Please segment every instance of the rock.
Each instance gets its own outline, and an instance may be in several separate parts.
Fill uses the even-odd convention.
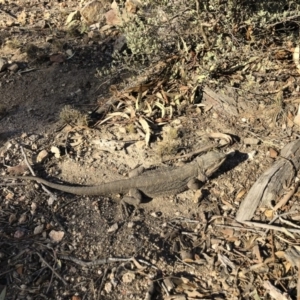
[[[6,59],[2,58],[0,58],[0,72],[5,71],[7,69],[8,65],[8,63]]]
[[[115,52],[122,52],[125,48],[126,44],[127,40],[126,42],[126,37],[123,35],[120,36],[115,40],[114,45],[113,47]]]
[[[111,5],[109,1],[107,0],[103,0],[99,1],[93,0],[85,5],[80,11],[81,15],[86,23],[90,25],[93,24],[104,21],[104,13],[108,11]]]
[[[71,57],[73,55],[73,51],[71,49],[67,49],[66,51],[66,55],[69,57]]]
[[[35,235],[38,234],[42,233],[44,228],[44,225],[39,225],[34,228],[34,233]]]
[[[19,68],[18,64],[16,63],[14,63],[8,67],[8,71],[9,70],[13,72],[17,72]]]
[[[244,141],[243,141],[245,145],[258,145],[260,141],[258,139],[254,138],[245,138]]]
[[[114,223],[107,231],[109,233],[117,231],[119,228],[118,223]]]
[[[122,25],[122,20],[119,16],[117,12],[114,10],[113,9],[109,10],[109,11],[105,13],[106,23],[108,25]]]
[[[122,278],[122,282],[127,284],[132,282],[135,278],[135,274],[131,272],[126,272],[128,273],[123,274]]]

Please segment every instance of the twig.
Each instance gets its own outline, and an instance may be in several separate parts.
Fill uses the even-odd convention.
[[[282,232],[284,233],[289,232],[296,233],[300,233],[300,229],[288,228],[276,226],[267,224],[259,223],[248,221],[242,221],[241,223],[246,225],[255,227],[268,229]]]
[[[2,9],[0,9],[0,13],[2,13],[10,17],[11,18],[15,19],[16,21],[17,19],[17,17],[13,15],[10,13],[9,13]]]
[[[228,228],[235,230],[244,230],[257,233],[260,232],[262,232],[257,230],[257,229],[242,227],[243,226],[236,226],[221,224],[216,224],[215,226],[219,227]]]
[[[299,212],[297,211],[289,211],[289,212],[278,215],[275,215],[271,221],[270,220],[269,225],[273,224],[276,220],[285,216],[292,214],[299,214]],[[264,236],[266,236],[266,235],[269,231],[269,230],[268,228],[265,232]]]
[[[295,193],[299,186],[299,180],[290,191],[282,197],[279,201],[273,208],[274,212],[275,211],[279,209],[286,204],[289,200],[294,194]]]
[[[26,155],[24,151],[24,149],[21,145],[21,151],[23,155],[25,162],[30,171],[33,176],[37,176],[36,175],[34,171],[31,167]],[[56,199],[57,197],[49,190],[42,184],[41,183],[42,188],[52,199]]]
[[[25,162],[28,168],[33,176],[37,176],[36,175],[33,169],[32,169],[30,164],[24,151],[24,149],[21,145],[21,151],[23,155]]]
[[[185,265],[189,267],[190,267],[195,270],[196,268],[193,266],[185,262],[177,256],[175,256],[177,259]]]
[[[278,289],[269,282],[271,281],[265,281],[263,285],[263,286],[267,291],[271,297],[277,300],[291,300],[291,299],[288,294],[284,294]]]
[[[84,267],[95,266],[106,264],[114,262],[124,262],[131,261],[131,258],[110,258],[100,259],[92,261],[88,261],[86,262],[71,256],[61,255],[60,254],[59,258],[65,260],[71,261],[79,265]]]
[[[300,300],[300,263],[298,260],[298,272],[297,276],[298,274],[297,278],[298,276],[297,281],[297,300]]]
[[[46,266],[50,269],[53,273],[54,274],[62,281],[64,285],[68,285],[66,281],[50,266],[43,258],[38,252],[35,252]]]
[[[100,299],[101,292],[103,288],[106,277],[108,270],[108,268],[105,268],[102,278],[98,292],[98,297],[96,298]]]
[[[40,69],[35,68],[32,68],[30,69],[18,71],[18,74],[23,75],[21,74],[32,72]]]
[[[203,39],[205,43],[206,48],[209,49],[210,47],[210,45],[206,35],[203,28],[203,24],[200,24],[199,29],[200,34],[201,34]]]

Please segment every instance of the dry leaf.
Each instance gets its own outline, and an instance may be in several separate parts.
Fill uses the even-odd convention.
[[[117,116],[124,117],[122,118],[130,119],[130,118],[126,113],[118,112],[113,112],[115,113],[108,114],[107,118],[100,122],[99,125],[101,125],[105,123],[107,121]]]
[[[52,146],[50,152],[51,150],[51,154],[52,152],[56,158],[60,158],[60,151],[58,147],[54,146]]]
[[[34,228],[34,233],[35,235],[38,234],[42,233],[44,228],[44,227],[43,223],[42,225],[39,225]]]
[[[9,217],[9,223],[10,225],[15,222],[17,218],[16,215],[17,214],[11,214]]]
[[[222,139],[226,141],[228,143],[226,144],[231,144],[232,142],[232,137],[230,135],[217,132],[211,132],[213,133],[209,133],[208,136],[211,138],[218,139]]]
[[[274,286],[268,281],[265,281],[263,285],[264,287],[270,295],[273,298],[277,300],[291,300],[291,298],[286,294],[284,294],[278,289]]]
[[[19,224],[24,224],[26,222],[27,218],[26,213],[25,213],[21,215],[18,221]]]
[[[285,269],[285,271],[287,274],[292,267],[293,267],[291,263],[289,261],[285,261],[283,264]]]
[[[268,211],[267,209],[264,213],[264,214],[268,219],[272,219],[274,215],[274,211],[270,209]]]
[[[281,259],[285,257],[285,252],[283,251],[277,251],[276,253],[275,251],[275,255],[277,258],[281,258]]]
[[[24,274],[23,273],[23,265],[19,264],[17,264],[16,267],[16,272],[20,275]]]
[[[163,104],[157,101],[156,103],[155,101],[155,107],[156,105],[159,109],[160,107],[161,113],[161,118],[164,118],[165,116],[165,108]]]
[[[300,103],[299,105],[297,114],[294,119],[294,123],[297,125],[300,125]]]
[[[263,258],[261,256],[259,246],[256,244],[252,249],[253,254],[254,254],[257,259],[258,264],[259,263],[263,263]]]
[[[300,72],[300,62],[299,64],[300,56],[300,47],[298,46],[296,47],[295,47],[293,55],[293,60],[299,72]]]
[[[12,192],[8,192],[8,193],[5,197],[6,200],[12,200],[14,198],[14,194]]]
[[[150,141],[151,131],[151,130],[148,123],[147,122],[144,118],[140,117],[139,120],[139,122],[142,126],[145,133],[145,140],[146,146],[148,146]]]
[[[49,57],[49,58],[51,62],[56,63],[63,63],[66,59],[64,55],[62,54],[54,54]]]
[[[21,164],[16,166],[10,167],[7,168],[7,169],[10,175],[15,176],[22,175],[28,168],[26,164]]]
[[[288,112],[287,113],[287,120],[286,118],[287,125],[290,129],[291,128],[294,126],[293,117],[294,117],[292,113],[290,111]]]
[[[44,150],[43,150],[38,153],[36,161],[39,163],[43,162],[49,155],[48,151]]]
[[[243,190],[239,191],[236,197],[236,200],[239,200],[240,199],[245,195],[246,191],[244,188]]]
[[[275,158],[278,157],[278,152],[272,148],[270,148],[269,151],[269,155],[271,158]]]
[[[70,24],[72,21],[76,20],[80,20],[80,15],[81,17],[80,11],[76,10],[76,11],[70,13],[67,18],[65,24],[66,25]]]

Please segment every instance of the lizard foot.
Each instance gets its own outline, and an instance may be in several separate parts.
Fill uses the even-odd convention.
[[[197,180],[199,179],[194,178],[192,179],[187,183],[187,187],[192,190],[195,190],[200,189],[202,184],[201,185],[201,181]]]
[[[142,199],[142,195],[140,191],[137,189],[130,189],[129,194],[128,196],[124,196],[121,201],[121,203],[125,211],[127,217],[129,216],[128,207],[126,206],[130,205],[134,206],[134,209],[133,214],[135,214],[138,209],[139,205],[140,204]]]

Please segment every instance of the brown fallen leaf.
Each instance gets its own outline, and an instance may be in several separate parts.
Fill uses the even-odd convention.
[[[217,139],[221,139],[225,141],[226,141],[227,144],[231,144],[232,142],[232,137],[230,135],[217,132],[212,132],[207,135],[211,138]]]
[[[10,175],[15,176],[22,175],[28,168],[26,164],[19,164],[19,165],[11,167],[8,167],[7,169]]]
[[[299,105],[297,114],[294,118],[294,122],[296,125],[300,125],[300,103]]]
[[[239,200],[240,199],[245,195],[246,191],[245,189],[241,189],[243,190],[239,191],[236,197],[236,200]]]
[[[56,63],[63,63],[66,59],[66,57],[62,54],[54,54],[49,57],[49,58],[51,62]]]
[[[272,148],[270,148],[269,151],[269,155],[271,158],[275,158],[278,157],[278,152]]]

